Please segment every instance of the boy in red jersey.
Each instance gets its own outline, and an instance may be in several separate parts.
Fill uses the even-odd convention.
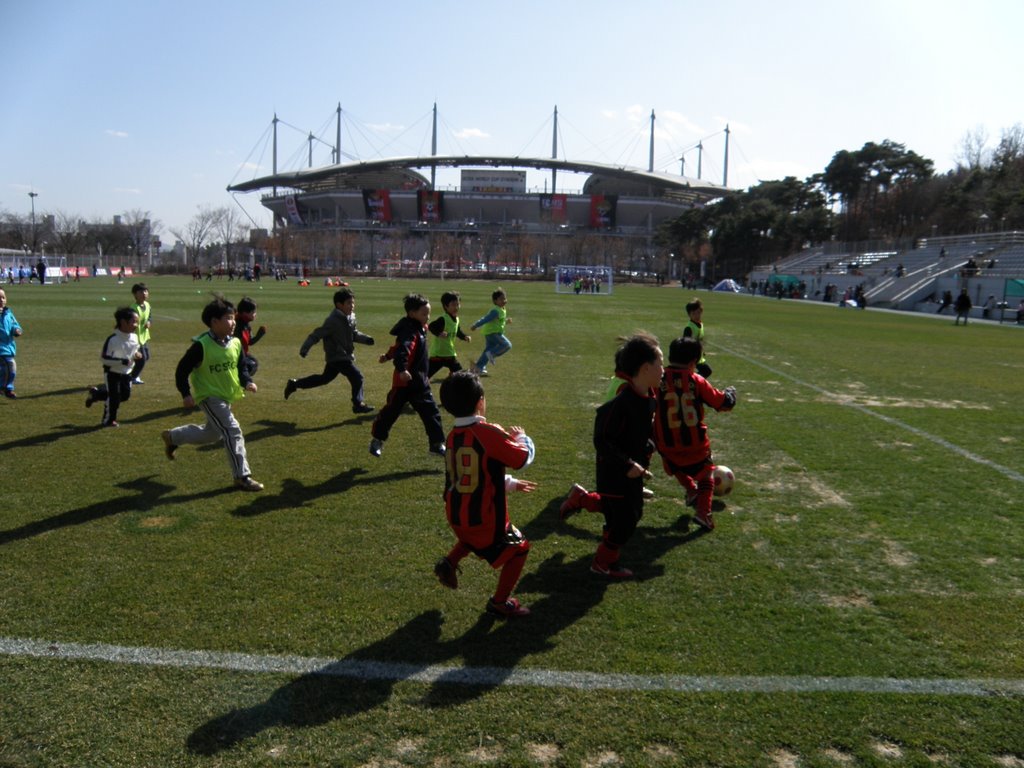
[[[597,491],[590,493],[577,483],[559,510],[563,519],[581,508],[603,513],[605,520],[602,539],[591,565],[593,573],[613,579],[629,579],[634,573],[619,563],[621,549],[632,535],[643,513],[643,480],[650,475],[648,467],[652,451],[651,443],[652,421],[655,406],[654,389],[660,383],[663,371],[662,354],[656,338],[646,333],[639,333],[624,340],[615,355],[615,370],[624,374],[629,384],[597,409],[593,440],[596,449]]]
[[[533,446],[522,427],[514,426],[507,432],[499,426],[485,421],[486,405],[483,388],[477,375],[470,371],[459,371],[447,378],[439,388],[442,406],[455,417],[455,425],[447,437],[445,502],[447,519],[457,541],[448,554],[435,565],[435,575],[444,586],[454,589],[458,586],[457,575],[459,561],[471,553],[486,561],[495,569],[501,569],[496,590],[485,609],[501,618],[526,616],[530,611],[511,595],[524,566],[531,545],[508,519],[507,493],[511,491],[533,492],[536,484],[506,475],[506,467],[520,469],[532,462]]]
[[[714,484],[712,476],[714,465],[704,417],[704,406],[708,405],[717,411],[731,411],[736,403],[736,394],[734,386],[719,391],[696,372],[702,355],[701,343],[692,338],[677,338],[670,344],[669,363],[658,391],[654,428],[655,445],[662,457],[664,469],[687,489],[696,481],[697,493],[694,520],[707,530],[715,528],[711,508]]]

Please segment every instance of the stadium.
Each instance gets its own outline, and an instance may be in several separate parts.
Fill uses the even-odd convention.
[[[275,226],[289,252],[271,254],[283,262],[300,261],[317,270],[329,265],[352,271],[387,269],[433,273],[437,270],[541,273],[554,264],[616,265],[626,271],[658,272],[672,270],[671,257],[656,250],[653,240],[660,224],[726,194],[728,186],[654,170],[654,112],[650,118],[650,162],[647,169],[568,159],[517,156],[430,155],[347,162],[314,167],[310,134],[309,168],[295,171],[277,171],[277,121],[275,116],[273,174],[229,185],[231,193],[261,192],[261,203],[273,214]],[[437,170],[460,172],[459,185],[443,190],[437,183]],[[550,173],[542,189],[527,188],[527,171]],[[340,157],[342,116],[339,106],[332,160]],[[566,173],[583,180],[577,192],[563,188]],[[437,148],[437,109],[434,105],[431,147]],[[554,111],[552,147],[557,147],[558,118]]]

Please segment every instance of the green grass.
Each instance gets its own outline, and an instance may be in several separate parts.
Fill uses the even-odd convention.
[[[19,343],[18,402],[1,402],[0,638],[457,666],[647,675],[1024,680],[1023,420],[1019,417],[1024,337],[1018,328],[979,323],[956,329],[949,319],[703,293],[714,384],[736,384],[741,401],[733,413],[709,415],[716,458],[737,471],[737,490],[716,508],[717,531],[698,536],[674,482],[658,471],[641,526],[623,558],[642,577],[631,583],[603,585],[586,571],[601,528],[595,515],[557,523],[557,507],[572,481],[593,483],[592,409],[604,393],[617,336],[643,327],[667,342],[682,329],[685,291],[620,285],[612,297],[556,296],[551,285],[508,283],[511,350],[484,380],[492,422],[523,425],[537,443],[538,461],[522,473],[540,488],[511,498],[511,517],[534,545],[517,595],[535,610],[530,619],[502,625],[480,617],[497,576],[482,561],[466,560],[458,592],[441,589],[430,568],[452,541],[442,513],[443,471],[413,413],[399,419],[380,461],[367,455],[371,418],[350,413],[347,381],[281,398],[286,379],[322,369],[320,347],[301,360],[297,348],[330,311],[332,288],[265,282],[260,286],[152,278],[153,358],[114,430],[99,430],[100,406],[84,409],[84,388],[99,381],[99,347],[131,293],[111,280],[50,287],[8,286],[8,301],[26,331]],[[157,766],[712,765],[717,766],[1024,765],[1024,698],[852,693],[700,693],[402,682],[0,656],[0,766]],[[171,463],[163,455],[160,430],[202,418],[184,413],[172,379],[211,287],[255,296],[269,334],[256,347],[259,391],[236,406],[262,495],[234,492],[223,448],[184,446]],[[391,369],[376,362],[409,289],[427,293],[437,310],[442,290],[460,289],[467,326],[490,307],[491,282],[355,282],[359,328],[377,338],[376,348],[356,347],[371,405],[383,403]],[[481,350],[482,337],[458,348],[465,365]]]

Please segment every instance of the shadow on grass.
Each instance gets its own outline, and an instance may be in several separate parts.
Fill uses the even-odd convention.
[[[248,431],[243,423],[246,445],[268,438],[277,437],[291,437],[306,434],[330,431],[350,425],[355,425],[372,420],[372,413],[369,418],[360,416],[333,424],[310,427],[299,427],[296,422],[264,420],[253,422],[261,428]],[[223,450],[223,444],[218,442],[197,446],[197,450],[202,452]],[[196,422],[195,411],[188,413],[193,414],[192,422]],[[203,419],[200,411],[198,423],[202,423]],[[365,440],[369,441],[368,434]]]
[[[88,387],[73,387],[63,389],[36,393],[25,395],[21,394],[21,391],[18,392],[18,400],[30,400],[71,395],[77,394],[83,396],[87,394]]]
[[[436,708],[457,706],[479,697],[505,683],[524,658],[552,649],[557,635],[589,613],[619,584],[590,573],[591,554],[566,562],[563,552],[554,553],[521,579],[521,591],[544,596],[530,603],[532,614],[526,619],[502,621],[485,612],[463,636],[441,642],[442,617],[438,609],[424,612],[383,639],[298,678],[273,692],[265,702],[218,716],[197,728],[187,739],[187,748],[194,753],[211,756],[273,727],[309,727],[368,711],[387,702],[397,682],[409,680],[437,665],[449,665],[451,669],[430,670],[433,679],[421,705]],[[704,530],[691,531],[685,515],[667,527],[639,528],[627,548],[630,563],[642,580],[660,577],[665,570],[657,561],[673,548],[699,538]],[[528,536],[534,542],[548,536],[557,524],[560,498],[552,500],[531,524]],[[356,469],[330,481],[343,483]],[[599,535],[592,533],[596,548]]]
[[[115,516],[127,512],[148,511],[162,506],[212,498],[235,490],[231,487],[198,493],[171,495],[175,487],[155,481],[152,475],[116,485],[116,487],[135,492],[131,495],[99,502],[73,509],[5,531],[0,531],[0,546],[16,541],[67,527],[79,525],[107,517]]]
[[[312,673],[303,675],[275,691],[266,701],[244,709],[233,710],[213,719],[196,729],[187,739],[187,748],[193,753],[213,755],[269,728],[281,726],[295,728],[320,725],[342,717],[350,717],[386,703],[396,682],[446,658],[446,644],[439,643],[442,622],[440,610],[431,610],[421,614],[388,636]],[[402,675],[373,675],[374,663],[385,660],[402,667]],[[365,675],[357,676],[350,669],[362,669],[359,662],[368,662]]]
[[[357,480],[360,475],[366,474],[368,470],[361,468],[352,468],[315,485],[307,485],[301,481],[289,478],[283,481],[281,493],[274,495],[261,495],[251,503],[234,510],[232,514],[239,517],[251,517],[281,510],[292,510],[305,506],[308,502],[322,498],[327,495],[344,493],[357,483],[367,485],[381,483],[389,483],[422,476],[436,476],[436,470],[428,469],[412,470],[376,476],[367,479]]]

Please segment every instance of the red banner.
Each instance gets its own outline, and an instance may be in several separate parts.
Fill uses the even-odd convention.
[[[567,195],[563,194],[546,194],[540,196],[540,217],[541,221],[561,224],[567,222]]]
[[[615,216],[616,212],[617,196],[613,195],[592,195],[590,209],[590,227],[595,228],[613,228],[615,225]]]
[[[419,221],[429,223],[440,223],[443,219],[443,192],[438,191],[418,190],[417,194]]]
[[[392,221],[392,214],[389,190],[363,190],[364,205],[367,219],[374,221],[389,223]]]

